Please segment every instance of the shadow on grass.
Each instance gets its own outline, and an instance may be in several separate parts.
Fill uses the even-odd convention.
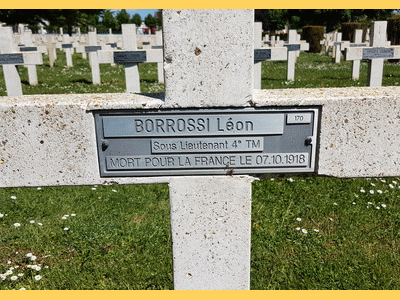
[[[89,80],[84,78],[79,78],[81,79],[77,79],[71,80],[71,82],[76,83],[82,83],[91,85],[93,84],[92,81]]]

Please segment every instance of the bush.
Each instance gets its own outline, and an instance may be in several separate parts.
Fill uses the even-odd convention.
[[[391,43],[393,45],[399,45],[400,43],[400,17],[394,17],[388,19],[387,30],[388,39]]]
[[[354,38],[354,33],[356,29],[362,29],[363,31],[362,40],[365,41],[366,34],[368,26],[368,24],[366,23],[359,23],[351,22],[349,23],[343,23],[341,24],[342,40],[344,41],[348,41],[353,42]]]
[[[301,38],[302,40],[306,40],[309,44],[309,53],[317,53],[321,52],[322,49],[322,45],[320,45],[320,41],[323,40],[324,36],[324,27],[320,26],[306,26],[302,28],[302,34]]]

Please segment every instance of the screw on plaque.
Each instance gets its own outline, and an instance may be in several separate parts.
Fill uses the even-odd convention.
[[[306,138],[305,141],[305,145],[307,146],[312,145],[313,139],[313,138],[314,137],[310,136]]]
[[[102,150],[104,151],[108,148],[109,144],[110,143],[106,140],[105,139],[102,143]]]

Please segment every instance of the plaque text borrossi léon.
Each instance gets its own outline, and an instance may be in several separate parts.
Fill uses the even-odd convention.
[[[200,109],[192,110],[134,110],[94,111],[99,159],[100,173],[101,177],[137,176],[192,175],[243,174],[298,172],[315,172],[318,119],[319,110],[315,107],[287,107],[283,108]]]

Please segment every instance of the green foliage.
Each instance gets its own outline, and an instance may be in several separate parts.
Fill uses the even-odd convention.
[[[140,26],[142,23],[142,19],[140,15],[139,14],[135,14],[132,16],[131,23],[132,23],[136,25],[137,27],[141,27]]]
[[[118,29],[120,25],[118,24],[116,19],[114,16],[113,12],[110,10],[106,10],[103,15],[101,23],[103,25],[100,29],[99,26],[97,29],[100,31],[107,31],[110,27],[113,31],[120,30]]]
[[[144,21],[146,26],[150,28],[155,28],[157,24],[157,22],[155,18],[150,14],[149,14],[145,17]]]
[[[312,53],[318,53],[322,50],[322,46],[319,41],[322,41],[324,37],[324,28],[320,26],[304,26],[302,30],[302,39],[307,41],[308,44],[309,42],[309,52]]]
[[[61,26],[70,36],[72,33],[72,28],[76,26],[86,28],[90,25],[95,27],[98,23],[99,17],[104,11],[100,9],[50,9],[46,10],[43,18],[49,22],[49,26],[46,26],[46,29],[50,32],[57,32]]]
[[[342,22],[355,22],[379,20],[385,20],[392,15],[393,10],[383,9],[314,9],[288,9],[284,10],[280,9],[274,10],[255,10],[255,20],[258,22],[263,22],[263,30],[268,31],[272,31],[281,29],[286,25],[294,29],[303,27],[307,25],[317,25],[326,27],[326,31],[329,32],[339,28]]]
[[[118,26],[117,30],[121,30],[121,26],[122,24],[126,24],[130,23],[130,17],[126,10],[125,9],[121,9],[117,14],[116,17],[116,21],[117,19]]]
[[[400,43],[400,17],[398,16],[396,17],[390,18],[388,19],[387,30],[388,39],[391,43],[393,45],[399,45]]]

